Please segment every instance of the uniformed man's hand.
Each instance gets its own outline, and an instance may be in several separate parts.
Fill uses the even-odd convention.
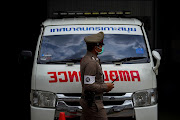
[[[106,84],[108,88],[107,92],[111,91],[114,87],[114,84],[112,83],[106,83]]]

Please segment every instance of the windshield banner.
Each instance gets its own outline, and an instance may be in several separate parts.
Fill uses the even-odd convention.
[[[132,25],[67,25],[65,26],[49,26],[45,27],[44,36],[56,35],[71,34],[95,34],[102,31],[103,32],[105,33],[103,34],[121,34],[138,35],[142,35],[142,32],[140,26]]]

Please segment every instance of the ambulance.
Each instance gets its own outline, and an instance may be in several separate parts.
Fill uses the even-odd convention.
[[[122,12],[94,12],[78,13],[58,12],[53,14],[63,17],[58,19],[48,19],[42,23],[41,31],[38,40],[34,58],[31,82],[31,91],[30,95],[31,103],[30,107],[31,111],[31,120],[59,120],[60,112],[65,112],[66,119],[71,120],[80,119],[82,109],[79,103],[82,88],[81,83],[80,63],[81,59],[87,52],[86,45],[83,37],[100,32],[104,32],[104,53],[98,56],[101,61],[102,68],[104,75],[104,79],[105,83],[114,81],[114,89],[108,93],[104,93],[103,98],[104,108],[106,109],[107,115],[109,120],[117,119],[132,120],[158,120],[157,83],[156,75],[158,75],[158,68],[160,64],[161,56],[157,51],[151,51],[147,36],[144,28],[144,24],[139,20],[134,18],[128,18],[118,17],[124,13]]]

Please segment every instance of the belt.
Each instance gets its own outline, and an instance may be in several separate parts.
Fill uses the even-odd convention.
[[[96,96],[95,95],[94,100],[103,100],[103,96]],[[82,99],[86,99],[86,97],[85,96],[81,96]]]

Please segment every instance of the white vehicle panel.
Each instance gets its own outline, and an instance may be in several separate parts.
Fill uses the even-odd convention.
[[[144,64],[123,64],[119,66],[112,64],[107,65],[103,64],[102,67],[104,73],[105,81],[106,82],[111,82],[119,76],[118,80],[114,82],[115,86],[115,88],[111,91],[112,93],[125,92],[133,92],[144,89],[148,89],[153,87],[152,78],[152,74],[155,74],[152,70],[151,65],[148,63]],[[36,85],[36,89],[39,90],[50,91],[56,93],[81,93],[81,87],[80,72],[80,65],[66,66],[68,65],[56,65],[58,64],[52,65],[44,65],[38,64],[37,66]],[[139,74],[139,79],[137,74],[137,73]],[[122,73],[125,71],[127,73]]]

